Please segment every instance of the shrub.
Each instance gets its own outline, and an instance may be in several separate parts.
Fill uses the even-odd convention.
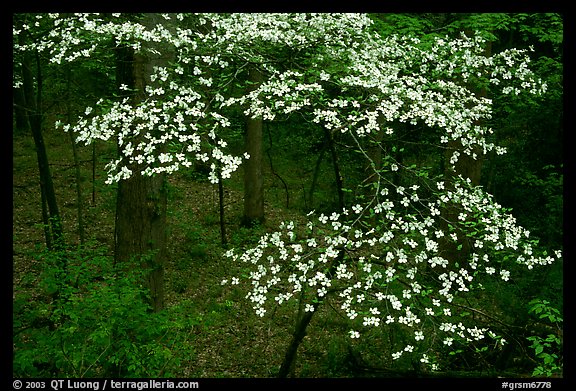
[[[563,367],[563,356],[562,331],[561,327],[563,320],[559,311],[551,306],[547,300],[539,299],[534,299],[529,303],[530,307],[529,312],[538,317],[543,328],[543,331],[526,338],[532,343],[530,347],[534,350],[534,354],[537,364],[532,373],[533,376],[544,376],[549,377],[562,375]]]
[[[149,377],[174,376],[172,370],[178,368],[182,359],[194,354],[190,342],[190,333],[199,319],[187,315],[183,307],[176,307],[157,313],[152,313],[146,299],[147,292],[142,285],[142,270],[123,271],[113,266],[112,259],[97,250],[82,248],[74,250],[41,253],[37,256],[41,262],[41,275],[38,284],[44,288],[44,295],[38,299],[24,293],[17,295],[14,302],[14,340],[13,377]]]

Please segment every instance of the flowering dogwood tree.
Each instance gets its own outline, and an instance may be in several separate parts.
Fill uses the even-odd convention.
[[[360,40],[341,45],[328,45],[313,59],[311,68],[280,73],[250,95],[230,100],[227,104],[250,103],[250,112],[268,119],[298,111],[330,131],[346,134],[375,171],[372,197],[360,200],[350,208],[328,215],[311,213],[309,223],[299,229],[294,222],[282,223],[279,231],[263,236],[256,247],[238,252],[230,249],[228,256],[249,266],[243,271],[251,284],[247,297],[260,317],[270,308],[295,299],[304,310],[280,371],[281,377],[286,375],[312,314],[328,299],[351,321],[350,338],[359,338],[364,330],[392,324],[412,335],[413,340],[400,346],[391,354],[394,360],[408,354],[417,354],[421,363],[437,368],[432,359],[437,338],[449,346],[456,342],[465,344],[491,337],[502,345],[504,340],[487,327],[477,326],[478,315],[491,319],[479,308],[471,308],[463,299],[472,291],[480,289],[488,277],[509,281],[511,263],[523,264],[529,269],[551,263],[562,255],[537,254],[528,232],[515,224],[515,219],[480,188],[464,177],[425,179],[420,167],[406,167],[388,155],[384,169],[377,170],[362,140],[384,132],[381,144],[395,142],[394,125],[399,123],[424,124],[437,135],[436,147],[444,148],[453,140],[463,147],[452,152],[449,162],[453,169],[462,154],[477,159],[491,151],[501,154],[506,150],[489,141],[490,129],[479,125],[481,120],[491,118],[491,100],[473,93],[472,85],[488,86],[493,90],[500,88],[503,94],[540,93],[547,87],[538,82],[528,68],[529,59],[524,51],[510,50],[486,57],[483,38],[462,36],[459,40],[436,39],[431,46],[409,37],[380,38],[366,33]],[[452,262],[440,246],[442,240],[454,242],[458,249],[466,242],[472,248],[464,264]],[[387,173],[400,171],[413,178],[413,186],[394,185]],[[459,211],[451,222],[441,212],[448,208]],[[328,93],[328,86],[339,89],[336,97]],[[240,284],[240,278],[232,278],[231,284]],[[424,338],[432,332],[433,338]]]
[[[327,300],[349,320],[349,338],[356,339],[373,328],[395,327],[409,337],[393,346],[392,361],[411,354],[434,370],[437,347],[493,339],[502,345],[505,341],[477,319],[491,320],[488,314],[466,301],[490,279],[510,280],[513,264],[523,265],[529,270],[548,265],[561,257],[560,250],[551,255],[541,252],[527,230],[517,225],[515,219],[488,194],[463,175],[428,177],[423,167],[407,166],[386,154],[382,165],[374,162],[367,145],[391,145],[403,143],[395,131],[399,124],[424,124],[435,140],[432,146],[443,152],[453,140],[463,148],[452,150],[448,162],[453,168],[464,154],[475,160],[491,152],[502,154],[506,150],[490,141],[492,130],[481,125],[491,117],[491,99],[474,93],[473,85],[508,94],[538,94],[547,88],[530,72],[528,52],[511,49],[486,57],[482,36],[463,36],[459,39],[438,38],[425,42],[412,37],[382,37],[370,29],[370,17],[356,14],[221,14],[174,15],[181,23],[171,32],[160,25],[150,30],[135,21],[129,22],[114,14],[112,19],[96,15],[81,14],[68,17],[45,15],[55,26],[48,35],[34,44],[37,49],[49,53],[54,63],[67,62],[91,55],[97,45],[127,44],[140,51],[144,41],[159,42],[176,52],[172,65],[156,68],[153,78],[157,83],[135,109],[127,99],[110,102],[102,101],[73,124],[63,124],[63,130],[76,132],[78,142],[115,139],[120,147],[119,157],[108,165],[108,184],[133,176],[175,172],[200,160],[211,165],[210,181],[228,178],[249,155],[237,156],[227,152],[227,141],[219,135],[230,126],[229,112],[239,108],[248,115],[269,121],[296,114],[330,132],[346,138],[373,172],[369,195],[353,200],[347,208],[328,214],[309,213],[305,225],[284,221],[276,232],[265,234],[254,248],[229,250],[226,256],[242,265],[242,275],[225,277],[223,284],[242,285],[257,316],[265,316],[271,308],[294,300],[299,303],[298,325],[279,374],[285,377],[312,316]],[[257,65],[267,76],[258,87],[250,90],[234,88],[239,73],[248,65]],[[455,262],[442,250],[444,242],[470,246],[464,262]],[[391,174],[400,172],[412,181],[409,186],[391,181]],[[128,168],[138,162],[141,172]],[[442,214],[447,208],[458,213]]]

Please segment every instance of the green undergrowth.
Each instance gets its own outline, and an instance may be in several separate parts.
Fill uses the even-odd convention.
[[[23,250],[23,239],[42,242],[41,229],[16,231],[14,235],[15,247],[20,254],[13,300],[13,377],[273,377],[277,375],[296,324],[297,303],[284,303],[260,319],[245,296],[247,292],[236,286],[222,286],[221,280],[242,274],[242,264],[231,264],[223,254],[229,248],[247,248],[257,244],[261,235],[275,230],[283,220],[304,220],[309,205],[322,209],[334,204],[335,193],[330,191],[333,173],[328,159],[320,164],[322,182],[315,189],[312,205],[310,201],[310,182],[302,180],[313,173],[290,170],[291,160],[281,142],[275,140],[272,150],[274,170],[288,184],[290,207],[286,207],[286,190],[267,162],[266,173],[266,222],[249,229],[240,225],[243,203],[241,170],[225,183],[224,211],[227,244],[222,244],[217,187],[205,181],[200,173],[179,172],[168,179],[168,258],[165,265],[166,309],[154,314],[147,305],[147,293],[141,282],[145,270],[121,271],[114,267],[109,245],[100,239],[113,231],[114,188],[103,185],[103,175],[97,177],[95,205],[86,204],[86,213],[91,223],[87,228],[87,237],[95,238],[94,242],[50,253],[39,246]],[[386,328],[364,334],[360,340],[351,340],[347,335],[350,328],[335,302],[326,302],[315,315],[300,346],[291,377],[381,377],[418,375],[418,363],[391,360],[395,344],[407,337],[401,330]],[[485,287],[489,294],[477,300],[493,300],[489,307],[497,313],[513,308],[502,321],[512,324],[515,319],[541,328],[509,336],[515,347],[511,354],[509,370],[517,370],[527,375],[551,376],[561,374],[562,352],[558,318],[552,325],[541,325],[549,321],[532,315],[555,314],[553,308],[561,309],[561,292],[545,282],[561,279],[562,267],[553,267],[546,278]],[[470,371],[483,376],[495,376],[494,369],[479,371],[481,365],[493,366],[498,357],[493,355],[485,362],[478,359],[482,352],[460,351],[444,360],[445,368],[459,372],[464,376]],[[60,199],[74,199],[72,170],[56,172],[55,179]],[[542,286],[541,296],[550,302],[538,312],[521,304],[529,301],[527,294],[534,285]],[[64,226],[68,240],[74,237],[74,208],[63,208]],[[61,163],[58,159],[70,146],[62,136],[60,143],[51,142],[54,167]],[[34,154],[17,153],[14,165],[32,170]],[[17,217],[31,219],[38,214],[38,203],[32,200]],[[28,176],[14,180],[27,189],[35,183]],[[530,357],[528,362],[517,364],[516,357]],[[308,156],[308,166],[317,159]],[[24,199],[16,198],[18,206]]]
[[[147,292],[142,285],[142,270],[130,272],[114,267],[111,257],[104,254],[96,247],[86,247],[57,251],[43,251],[36,254],[39,276],[33,290],[16,292],[14,302],[14,342],[13,373],[14,377],[73,377],[77,378],[118,376],[125,377],[151,377],[174,376],[185,361],[192,359],[195,353],[194,331],[203,325],[204,319],[184,301],[159,313],[152,313],[146,299]]]

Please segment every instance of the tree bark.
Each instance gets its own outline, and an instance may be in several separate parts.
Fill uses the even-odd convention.
[[[262,143],[263,131],[263,118],[252,118],[248,117],[246,119],[245,150],[251,156],[244,164],[244,212],[242,220],[242,225],[247,226],[263,223],[265,219],[264,209],[263,166],[263,147]],[[256,90],[264,78],[262,74],[254,65],[249,69],[248,78],[249,82],[248,91]]]
[[[313,301],[313,311],[303,312],[303,304],[301,301],[293,336],[286,352],[278,374],[278,378],[286,378],[296,362],[297,352],[300,345],[306,335],[306,330],[318,308],[323,302],[324,299],[316,294],[316,297]],[[327,275],[332,275],[340,264],[343,262],[345,255],[344,249],[340,249],[338,255],[329,268]]]
[[[163,176],[147,177],[137,174],[126,180],[119,183],[117,197],[115,229],[115,262],[125,264],[130,267],[140,267],[149,269],[146,279],[146,283],[150,291],[151,306],[155,312],[160,311],[164,305],[164,297],[163,280],[164,272],[163,267],[166,254],[166,196]]]
[[[24,94],[30,127],[34,141],[36,150],[39,175],[42,198],[42,202],[46,202],[48,213],[43,213],[43,221],[46,227],[50,227],[49,233],[46,238],[46,244],[49,249],[62,247],[63,243],[63,232],[61,223],[61,219],[49,165],[48,157],[44,141],[42,130],[43,115],[42,114],[42,78],[39,55],[36,52],[36,91],[34,91],[34,78],[32,68],[32,55],[28,54],[24,56],[22,67],[23,85]]]
[[[278,377],[281,378],[286,378],[290,372],[296,360],[297,352],[298,348],[306,335],[306,330],[317,308],[317,303],[314,306],[314,311],[304,313],[297,323],[291,342],[287,350],[283,361],[279,370]]]
[[[129,267],[141,267],[148,270],[145,283],[150,292],[150,303],[153,311],[158,312],[164,308],[164,263],[166,256],[166,244],[167,240],[166,227],[166,218],[167,198],[165,186],[166,182],[165,174],[158,174],[151,177],[140,175],[141,167],[134,165],[131,169],[136,174],[126,180],[119,182],[117,196],[115,234],[115,263],[124,263]],[[132,53],[130,49],[120,48],[118,52],[117,82],[135,88],[137,92],[133,98],[134,106],[146,98],[145,87],[152,84],[150,77],[153,71],[153,67],[165,65],[172,55],[163,48],[159,47],[155,49],[165,55],[153,57],[145,52],[139,53]],[[161,23],[165,24],[166,20],[155,14],[145,14],[141,23],[151,29]],[[148,43],[143,43],[143,49],[147,48]]]
[[[75,174],[76,201],[78,224],[78,233],[80,244],[83,245],[85,241],[85,234],[83,212],[83,205],[84,207],[81,182],[82,179],[80,165],[77,147],[73,136],[71,132],[69,132],[69,137],[71,144],[73,155]],[[69,64],[66,68],[66,103],[65,101],[67,119],[68,123],[72,123],[71,91],[71,80],[72,74]]]

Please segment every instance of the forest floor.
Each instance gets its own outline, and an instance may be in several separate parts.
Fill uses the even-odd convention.
[[[169,178],[168,228],[169,232],[168,258],[165,268],[165,284],[166,306],[174,306],[185,301],[192,303],[191,310],[204,319],[204,325],[195,330],[192,342],[194,355],[184,362],[176,376],[184,378],[242,378],[275,377],[291,339],[296,309],[293,305],[282,305],[262,319],[256,315],[240,289],[221,284],[222,279],[229,279],[242,271],[223,255],[226,249],[221,245],[218,189],[196,173],[178,173]],[[390,364],[386,348],[369,342],[352,344],[347,336],[348,328],[335,311],[330,311],[323,306],[308,328],[308,335],[300,346],[293,374],[298,377],[391,377],[391,373],[380,371],[357,371],[368,362],[371,368],[385,368]],[[13,141],[13,297],[25,290],[33,290],[38,282],[38,253],[45,247],[35,146],[31,135],[14,135]],[[105,163],[115,153],[113,148],[99,145],[95,155],[97,160],[94,181],[92,177],[92,147],[78,146],[81,163],[85,241],[105,247],[111,257],[113,252],[115,187],[105,185]],[[242,228],[239,223],[243,212],[241,173],[236,173],[225,187],[225,212],[228,243],[233,247],[256,243],[262,233],[273,230],[284,220],[302,220],[307,213],[299,207],[287,208],[283,184],[275,177],[268,166],[266,170],[266,224],[255,229]],[[67,134],[49,130],[44,135],[66,240],[70,244],[79,244],[76,183],[71,141]]]
[[[197,314],[208,320],[211,325],[194,333],[195,355],[177,376],[186,377],[275,377],[290,340],[294,323],[293,314],[289,309],[276,311],[271,317],[259,318],[244,297],[244,293],[220,283],[225,278],[231,278],[239,269],[223,256],[220,233],[218,187],[184,172],[169,177],[168,227],[169,231],[168,259],[165,268],[165,292],[167,306],[176,305],[184,300],[192,301]],[[35,148],[31,135],[18,135],[13,137],[13,296],[27,289],[34,289],[40,276],[30,279],[38,269],[36,255],[45,247],[41,210],[41,201]],[[92,147],[79,146],[78,150],[81,163],[83,216],[86,242],[96,243],[107,248],[111,256],[113,251],[115,194],[114,187],[105,185],[105,163],[114,151],[98,145],[96,175],[92,181]],[[79,244],[76,183],[71,141],[67,134],[49,131],[44,136],[67,244]],[[243,209],[240,174],[236,173],[225,193],[225,210],[228,241],[233,246],[256,241],[261,233],[278,227],[281,221],[301,218],[305,213],[266,203],[266,224],[254,230],[243,228],[239,224]],[[346,359],[347,353],[326,328],[327,324],[313,321],[309,328],[311,335],[325,335],[318,340],[306,338],[299,351],[299,359],[294,371],[303,377],[330,376],[326,369],[314,366],[327,364],[325,360]],[[279,188],[279,200],[283,197],[281,186],[268,171],[267,189]]]

